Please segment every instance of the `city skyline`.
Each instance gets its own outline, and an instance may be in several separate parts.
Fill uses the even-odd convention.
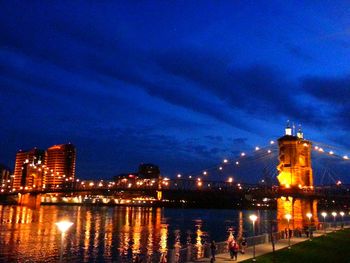
[[[287,120],[302,124],[307,139],[340,147],[345,154],[349,146],[347,131],[350,125],[347,100],[349,93],[348,32],[346,11],[349,4],[344,1],[311,3],[258,3],[254,2],[214,4],[208,1],[198,4],[181,2],[144,4],[115,3],[108,6],[82,2],[78,4],[69,2],[32,4],[13,1],[0,4],[0,29],[2,36],[0,47],[0,97],[2,101],[0,115],[5,124],[0,133],[2,140],[0,162],[12,168],[16,152],[21,148],[45,148],[59,142],[73,142],[78,148],[77,177],[88,178],[109,178],[116,174],[134,170],[140,162],[156,163],[165,175],[174,175],[208,167],[230,157],[279,137]]]

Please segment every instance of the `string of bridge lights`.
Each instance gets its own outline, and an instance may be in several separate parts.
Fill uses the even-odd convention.
[[[275,149],[271,149],[277,143],[273,140],[270,140],[269,144],[263,147],[255,146],[253,150],[249,152],[243,151],[238,155],[240,156],[230,159],[225,157],[220,163],[216,165],[203,170],[202,169],[197,172],[193,172],[186,175],[179,173],[175,177],[179,179],[187,177],[189,179],[196,179],[196,176],[198,181],[200,181],[203,179],[199,176],[209,176],[211,170],[218,171],[223,171],[226,165],[233,164],[237,167],[241,166],[240,165],[241,158],[247,157],[255,153],[264,151],[266,155],[261,157],[264,158],[269,155],[275,152]],[[328,154],[330,156],[336,157],[345,160],[350,160],[350,157],[347,155],[341,155],[337,154],[334,150],[325,150],[326,148],[316,145],[311,149],[315,152]],[[229,176],[227,182],[233,182],[233,178]],[[309,146],[306,143],[305,146]],[[328,149],[332,147],[327,147]]]
[[[329,156],[343,160],[348,161],[346,160],[350,160],[349,159],[348,155],[344,155],[338,154],[333,150],[332,149],[332,148],[336,148],[331,146],[326,145],[326,147],[321,147],[322,143],[316,143],[319,145],[316,145],[311,149],[315,152]],[[336,185],[340,185],[343,183],[339,180],[335,180],[332,176],[333,181],[335,181]],[[326,148],[330,148],[326,150],[325,150]]]
[[[329,155],[332,156],[346,160],[350,160],[349,159],[348,155],[341,155],[337,154],[332,150],[324,150],[324,148],[316,145],[316,146],[313,147],[313,150],[319,153],[324,153]]]
[[[264,155],[259,157],[260,159],[270,155],[274,153],[277,150],[272,148],[277,143],[273,140],[270,140],[268,145],[263,147],[257,146],[254,147],[252,151],[246,152],[248,151],[241,151],[239,155],[234,158],[230,159],[231,158],[224,158],[220,163],[216,165],[203,170],[204,169],[202,169],[197,172],[188,173],[187,175],[182,175],[184,174],[178,173],[175,177],[179,179],[187,177],[189,179],[197,179],[197,181],[201,181],[203,179],[199,176],[209,176],[210,172],[209,171],[213,170],[217,172],[220,172],[224,170],[225,166],[233,164],[236,167],[240,167],[241,162],[242,158],[250,156],[254,156],[251,154],[258,153],[264,153]],[[231,183],[233,182],[233,178],[229,176],[227,182]]]

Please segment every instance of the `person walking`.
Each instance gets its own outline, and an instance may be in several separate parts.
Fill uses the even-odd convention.
[[[216,251],[217,249],[216,244],[214,240],[212,240],[211,243],[210,247],[211,253],[211,262],[213,262],[217,259],[215,259]]]
[[[233,258],[236,262],[237,260],[239,249],[239,247],[238,242],[235,241],[233,245]]]
[[[229,241],[228,245],[228,249],[230,254],[230,258],[233,259],[234,257],[234,246],[235,240],[233,239]]]
[[[245,250],[247,246],[247,242],[245,238],[243,238],[241,244],[241,253],[244,254],[245,254]]]

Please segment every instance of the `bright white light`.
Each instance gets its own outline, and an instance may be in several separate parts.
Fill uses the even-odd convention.
[[[256,151],[260,150],[260,149],[257,145],[255,148]]]
[[[228,178],[228,183],[232,183],[233,182],[233,178],[231,177]]]
[[[339,214],[343,217],[345,214],[342,210]]]
[[[311,220],[312,214],[311,213],[307,213],[306,215],[310,221],[310,218]]]
[[[223,170],[223,166],[222,168],[220,165],[219,170]]]
[[[270,142],[270,144],[274,144],[275,143],[272,139]]]
[[[320,148],[317,146],[315,146],[314,149],[317,150]]]
[[[239,163],[240,162],[236,161],[236,165],[239,165]]]
[[[320,152],[324,152],[323,148],[319,148],[318,151]]]
[[[328,215],[327,214],[326,212],[322,212],[321,214],[324,218]]]
[[[337,216],[337,213],[336,212],[332,212],[332,216],[335,217]]]
[[[205,171],[204,170],[203,175],[207,175],[207,171]]]
[[[241,154],[242,157],[246,155],[243,151]]]
[[[335,153],[332,151],[330,151],[329,154],[332,155]]]
[[[223,160],[224,163],[228,163],[228,160],[226,159]]]
[[[271,153],[271,150],[266,151],[269,153]]]
[[[286,214],[285,217],[288,221],[293,217],[289,214]]]
[[[73,224],[72,222],[68,221],[62,221],[55,223],[57,227],[58,227],[61,232],[61,233],[65,233]]]
[[[177,177],[180,178],[181,178],[181,174],[177,174]]]
[[[258,217],[257,216],[253,214],[254,215],[250,215],[249,218],[253,223],[257,220]]]
[[[347,155],[344,155],[343,158],[344,159],[348,160],[349,159]]]

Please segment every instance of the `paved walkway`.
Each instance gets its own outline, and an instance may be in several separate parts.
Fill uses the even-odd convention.
[[[235,261],[231,259],[229,253],[221,254],[216,255],[216,263],[225,262],[238,262],[253,258],[253,247],[250,247],[246,249],[245,254],[238,254],[238,261]],[[256,257],[262,255],[273,252],[272,251],[272,247],[271,243],[264,243],[266,244],[262,244],[256,245]],[[283,249],[284,248],[288,247],[288,239],[281,239],[276,242],[275,246],[275,250]],[[309,240],[307,239],[309,238],[302,237],[300,238],[292,238],[291,241],[291,245],[292,245]],[[316,231],[313,236],[316,237],[321,236],[325,233],[322,231]],[[210,258],[204,258],[199,260],[195,262],[210,262]],[[327,232],[332,232],[332,230],[328,230]],[[336,229],[340,231],[340,228]]]

